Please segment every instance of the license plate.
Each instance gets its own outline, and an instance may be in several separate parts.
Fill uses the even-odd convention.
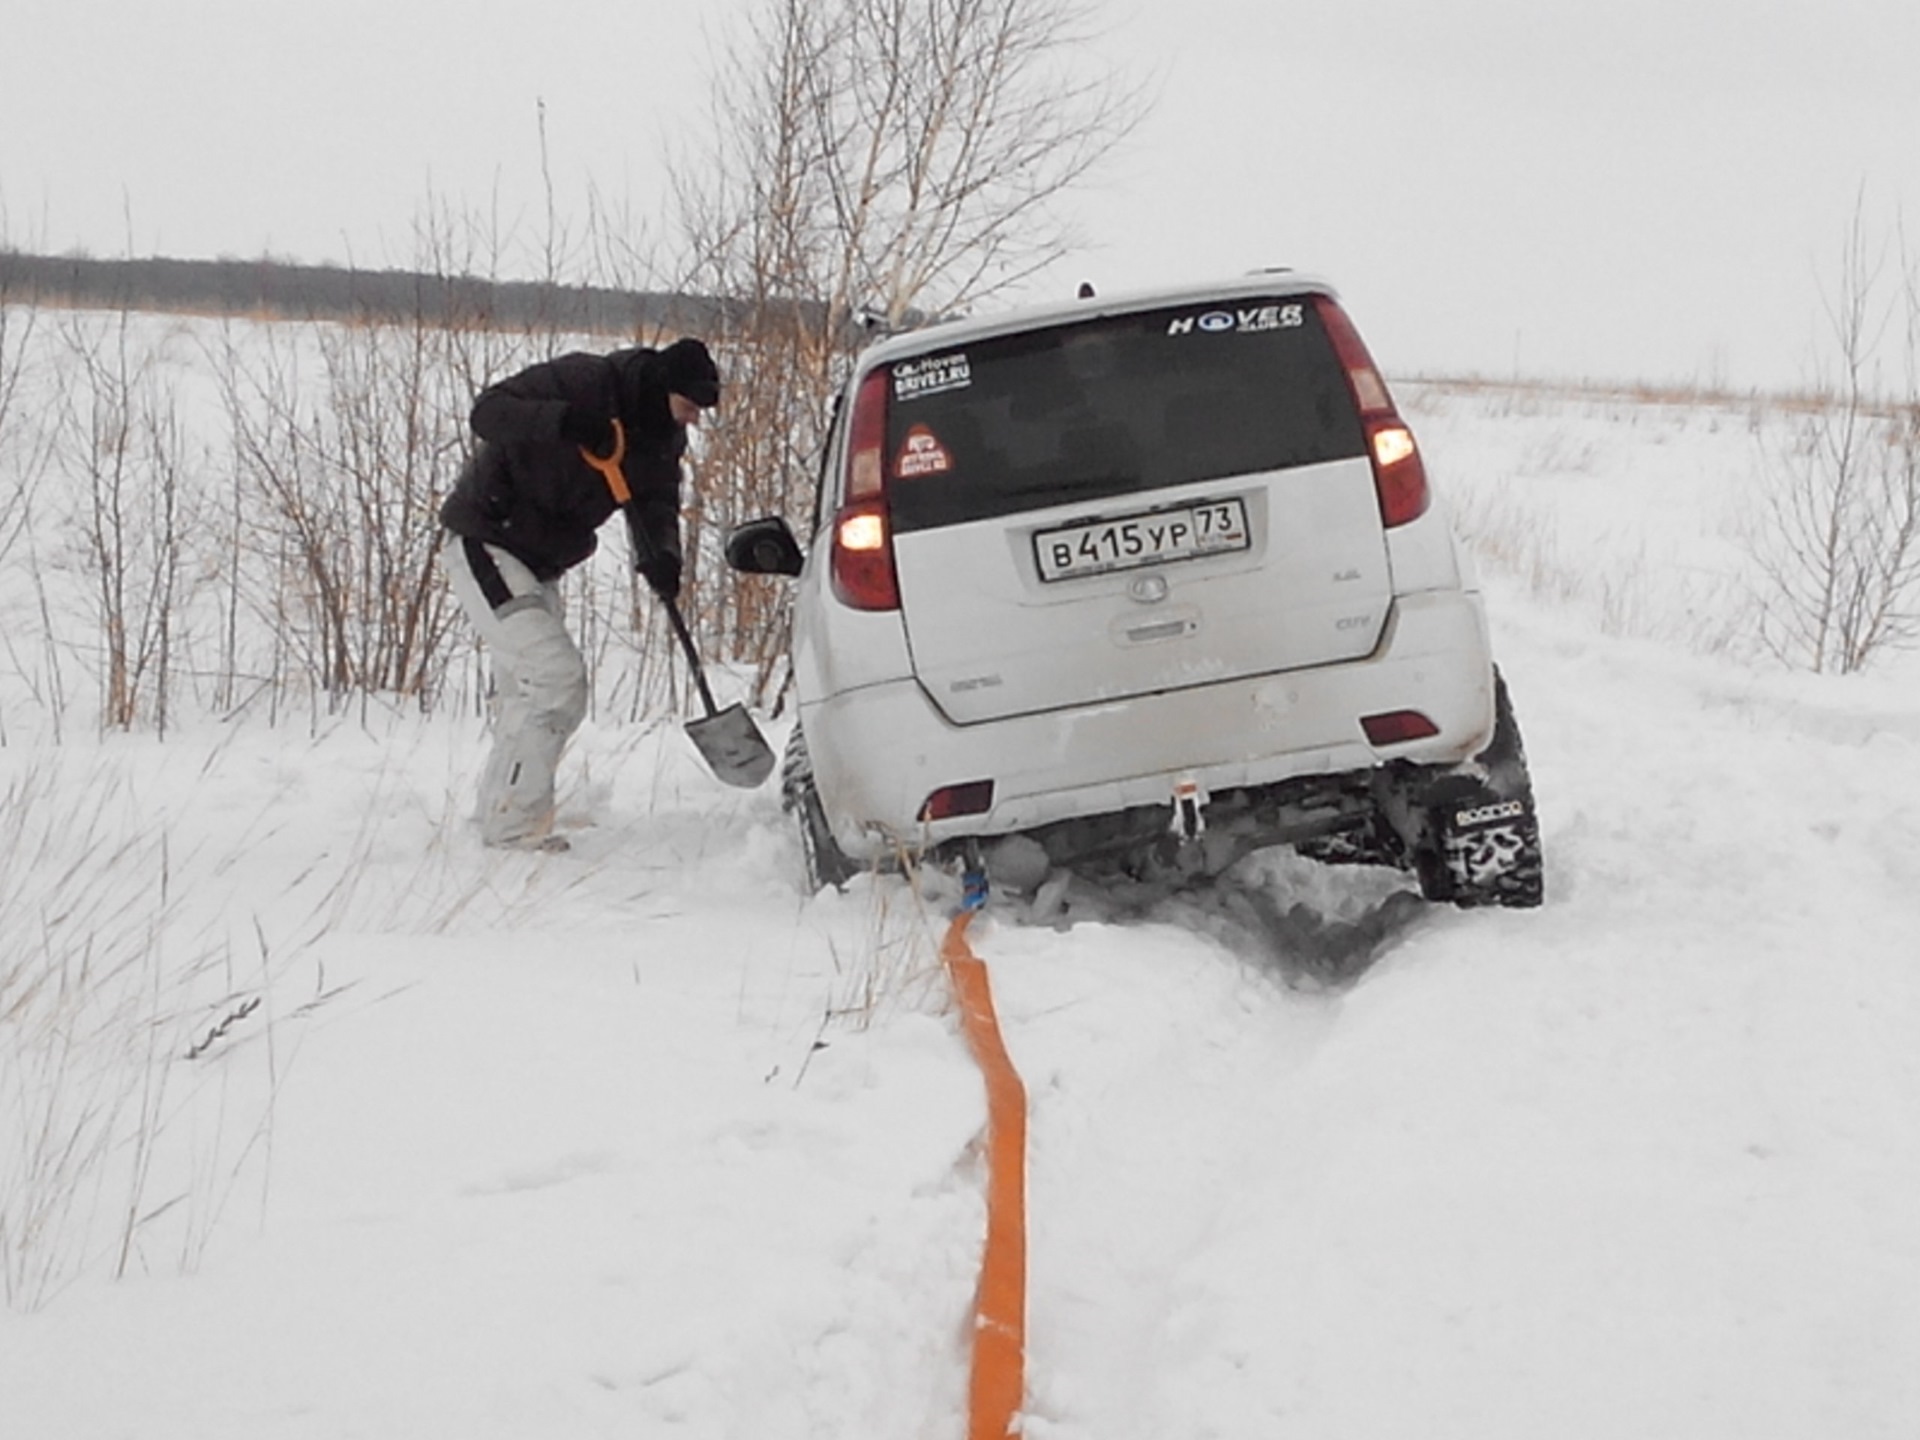
[[[1061,527],[1035,533],[1033,541],[1040,579],[1050,581],[1107,573],[1148,565],[1248,549],[1250,542],[1244,501],[1234,498]]]

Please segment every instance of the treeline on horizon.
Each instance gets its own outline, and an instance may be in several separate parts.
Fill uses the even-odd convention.
[[[673,329],[704,334],[722,327],[729,306],[721,300],[683,294],[415,272],[300,264],[276,260],[54,257],[0,248],[0,302],[57,304],[74,308],[354,321],[424,321],[432,324],[636,336]]]

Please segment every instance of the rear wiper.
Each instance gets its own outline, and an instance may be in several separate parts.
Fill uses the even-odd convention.
[[[1002,488],[1001,493],[1010,498],[1054,498],[1064,502],[1079,497],[1095,498],[1106,495],[1127,493],[1141,488],[1139,475],[1111,474],[1084,476],[1065,481],[1052,478]]]

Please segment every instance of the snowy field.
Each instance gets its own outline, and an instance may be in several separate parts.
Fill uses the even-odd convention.
[[[1788,673],[1742,646],[1739,537],[1764,413],[1429,384],[1402,388],[1438,479],[1474,536],[1542,810],[1549,902],[1537,912],[1455,912],[1421,906],[1396,878],[1257,856],[1222,889],[1051,929],[996,903],[972,927],[1030,1103],[1028,1434],[1034,1440],[1910,1439],[1920,1429],[1920,661],[1909,655],[1847,680]],[[675,726],[589,725],[567,762],[568,856],[487,854],[463,818],[485,738],[470,718],[359,715],[318,726],[180,722],[170,736],[0,746],[0,941],[12,965],[84,952],[89,982],[39,1001],[60,1039],[0,1032],[0,1245],[11,1303],[0,1315],[0,1427],[34,1440],[179,1440],[952,1437],[964,1436],[968,1319],[982,1230],[981,1093],[934,954],[952,899],[886,879],[809,897],[775,788],[733,793],[709,780]]]

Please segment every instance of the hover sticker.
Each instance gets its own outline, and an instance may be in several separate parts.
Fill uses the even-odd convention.
[[[893,395],[896,400],[904,401],[970,386],[971,380],[970,359],[963,353],[928,356],[898,363],[892,367]]]
[[[1192,334],[1196,329],[1207,334],[1237,333],[1242,334],[1299,328],[1304,325],[1304,306],[1300,304],[1264,304],[1253,307],[1211,311],[1195,316],[1180,316],[1170,321],[1167,332],[1169,336]]]

